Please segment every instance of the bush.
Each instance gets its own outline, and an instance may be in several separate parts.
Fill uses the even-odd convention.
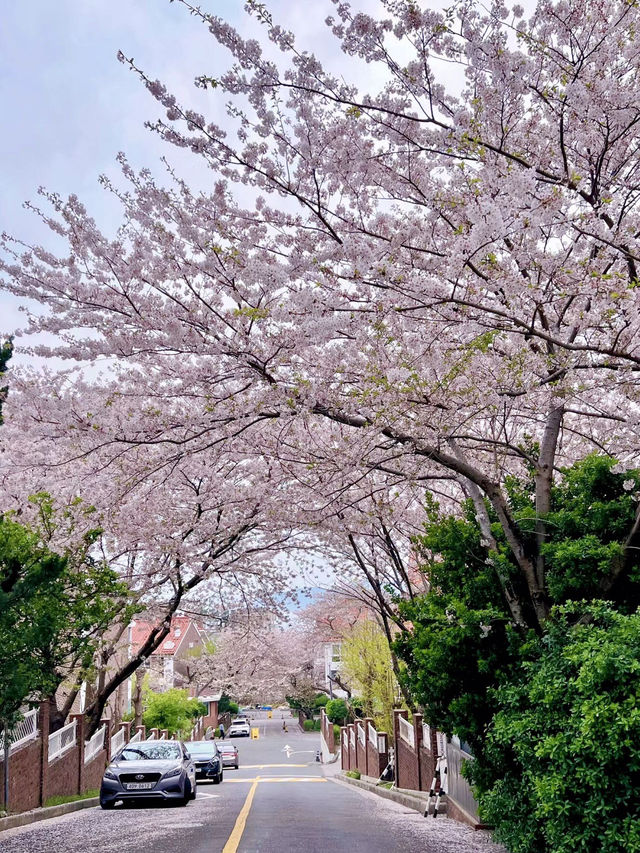
[[[496,713],[487,737],[484,770],[473,761],[470,774],[478,784],[482,819],[496,826],[496,836],[514,853],[639,853],[640,841],[640,614],[623,615],[600,603],[556,607],[549,622],[549,631],[530,660],[521,666],[521,678],[494,691]]]
[[[348,716],[348,706],[344,699],[331,699],[325,706],[325,712],[331,722],[333,722],[343,726]]]
[[[338,743],[339,743],[341,735],[341,727],[338,725],[334,724],[333,726],[334,738],[337,744]]]
[[[360,779],[361,775],[360,771],[356,770],[350,770],[346,772],[345,776],[356,779]]]
[[[218,712],[221,714],[228,712],[232,715],[238,714],[239,709],[239,705],[235,702],[231,700],[227,694],[223,693],[219,701],[218,706]]]
[[[162,693],[148,692],[145,696],[145,710],[143,714],[143,724],[148,728],[167,729],[171,735],[177,734],[186,735],[193,729],[194,720],[206,712],[206,707],[196,699],[189,697],[186,690],[173,688]]]
[[[303,730],[308,732],[309,731],[313,731],[314,729],[315,721],[313,720],[304,720],[303,725]]]
[[[313,730],[316,731],[321,731],[322,725],[321,720],[316,718],[313,722]]]

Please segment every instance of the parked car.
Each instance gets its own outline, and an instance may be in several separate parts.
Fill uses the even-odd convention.
[[[218,742],[217,746],[222,759],[222,763],[223,767],[233,767],[237,770],[239,767],[239,755],[237,747],[235,745],[228,742]]]
[[[228,731],[228,737],[243,736],[250,737],[251,731],[249,721],[245,718],[237,718],[232,721]]]
[[[188,751],[192,759],[195,766],[197,779],[211,779],[216,785],[223,781],[223,770],[222,759],[218,750],[218,746],[214,740],[205,740],[203,741],[191,741],[184,744]]]
[[[190,799],[195,799],[197,790],[196,773],[194,762],[183,744],[178,741],[154,741],[131,742],[118,752],[105,770],[100,789],[99,803],[103,809],[112,809],[118,801],[147,800],[175,802],[185,806]]]

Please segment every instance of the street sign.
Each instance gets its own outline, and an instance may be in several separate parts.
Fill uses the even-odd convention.
[[[259,728],[257,727],[252,727],[251,730],[251,739],[259,739]]]

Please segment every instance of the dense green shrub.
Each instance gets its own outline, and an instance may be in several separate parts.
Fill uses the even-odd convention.
[[[177,734],[184,737],[188,736],[197,718],[206,714],[206,706],[196,699],[189,697],[187,690],[173,688],[162,693],[155,693],[150,691],[145,694],[145,709],[143,713],[143,724],[148,728],[167,729],[171,735]]]
[[[218,706],[218,712],[221,714],[228,712],[232,715],[238,714],[239,709],[239,705],[235,702],[231,700],[229,696],[225,693],[223,693],[219,701]]]
[[[546,568],[546,597],[554,607],[541,632],[515,626],[502,595],[501,577],[516,593],[523,583],[490,505],[487,509],[497,547],[490,549],[478,526],[473,505],[467,501],[462,517],[447,516],[432,500],[427,507],[429,522],[415,544],[430,583],[430,591],[398,606],[409,627],[399,635],[393,647],[405,663],[404,685],[424,709],[427,722],[472,744],[475,760],[467,765],[484,820],[496,826],[498,836],[513,853],[640,853],[640,745],[640,650],[640,548],[624,548],[634,529],[640,480],[638,471],[621,471],[613,458],[593,455],[565,470],[553,487],[545,540],[540,549]],[[536,516],[532,481],[508,478],[508,500],[526,546],[536,553]],[[601,601],[605,590],[612,601]]]
[[[523,663],[518,677],[495,691],[496,711],[485,746],[485,765],[494,771],[493,783],[482,778],[481,809],[483,818],[496,827],[496,835],[514,853],[637,853],[640,849],[640,614],[624,615],[601,603],[557,608],[550,621],[548,631],[531,660]],[[476,776],[483,774],[471,765]]]
[[[325,707],[325,711],[330,721],[343,726],[348,716],[348,706],[344,699],[339,698],[330,700]]]
[[[304,720],[303,723],[303,727],[304,731],[313,731],[314,729],[314,725],[315,721],[313,720]]]

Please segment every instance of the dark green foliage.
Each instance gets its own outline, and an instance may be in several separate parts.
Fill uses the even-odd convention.
[[[90,532],[73,552],[59,555],[46,548],[40,531],[32,530],[6,516],[0,518],[0,696],[0,716],[10,721],[27,698],[35,700],[54,693],[61,681],[71,675],[81,678],[90,676],[95,652],[104,633],[117,615],[128,620],[133,613],[127,587],[105,563],[93,560],[89,553],[94,536]],[[52,518],[50,498],[43,494],[33,498],[46,524]]]
[[[13,352],[13,344],[11,339],[9,339],[0,346],[0,381],[1,381]],[[8,392],[8,386],[0,386],[0,426],[3,422],[2,415],[2,405]]]
[[[40,698],[56,687],[55,670],[51,663],[50,654],[62,622],[67,620],[66,608],[60,606],[59,593],[67,567],[67,560],[47,550],[41,543],[37,534],[9,519],[0,517],[0,649],[0,720],[10,725],[14,722],[21,706],[28,697]]]
[[[520,580],[501,528],[489,512],[498,549],[490,551],[482,539],[471,503],[462,518],[444,517],[435,504],[428,505],[429,525],[417,544],[432,586],[428,594],[400,605],[401,614],[412,626],[398,637],[394,648],[406,664],[405,682],[431,724],[470,743],[476,759],[470,766],[484,818],[497,826],[501,837],[515,853],[558,853],[562,851],[639,850],[636,807],[640,799],[640,756],[631,743],[640,743],[637,717],[640,658],[637,607],[640,600],[640,548],[624,548],[635,521],[640,480],[638,472],[613,473],[615,459],[592,455],[566,471],[552,491],[543,553],[546,571],[546,595],[555,608],[541,635],[514,625],[501,588],[505,577],[518,592]],[[531,482],[509,479],[508,496],[526,548],[534,555],[536,518]],[[607,779],[615,781],[608,793],[603,789]],[[569,602],[584,598],[579,606]]]
[[[349,711],[346,701],[340,698],[329,700],[326,704],[325,709],[328,719],[332,722],[340,725],[344,725],[348,716]]]
[[[314,729],[314,720],[313,720],[308,719],[303,721],[303,728],[306,732],[315,730]]]
[[[220,714],[228,712],[233,715],[237,714],[239,710],[239,705],[235,702],[231,700],[229,696],[225,693],[223,693],[219,701],[218,706],[218,710]]]
[[[485,769],[496,774],[483,779],[482,816],[496,827],[498,837],[515,853],[550,851],[557,853],[637,853],[640,849],[640,614],[624,615],[604,604],[557,607],[548,623],[546,635],[528,661],[524,661],[514,677],[494,692],[496,711],[485,745]]]

